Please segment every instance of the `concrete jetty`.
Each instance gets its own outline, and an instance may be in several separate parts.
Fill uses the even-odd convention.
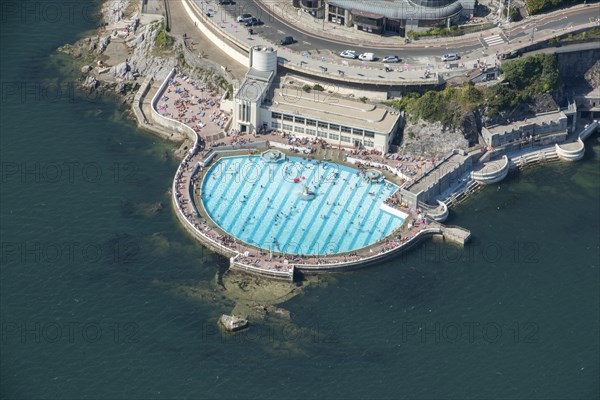
[[[444,240],[447,240],[464,246],[470,239],[471,235],[470,231],[464,228],[458,226],[442,225],[441,229]]]

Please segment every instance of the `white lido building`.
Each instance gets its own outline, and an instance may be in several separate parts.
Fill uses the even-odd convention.
[[[399,113],[389,108],[379,105],[370,104],[317,91],[306,92],[296,87],[271,88],[277,72],[277,53],[272,47],[255,46],[250,49],[249,70],[243,82],[235,93],[231,107],[234,118],[233,127],[241,132],[259,132],[271,130],[281,131],[310,139],[322,139],[335,146],[372,149],[386,153],[399,127],[400,117]]]

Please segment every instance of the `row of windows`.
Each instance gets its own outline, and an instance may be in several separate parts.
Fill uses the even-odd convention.
[[[280,119],[301,124],[305,124],[308,126],[317,126],[318,128],[327,129],[335,131],[340,131],[344,133],[351,133],[354,135],[360,136],[375,137],[375,133],[371,131],[366,131],[361,129],[346,127],[348,126],[341,126],[337,124],[328,123],[305,118],[291,115],[272,112],[271,119]],[[283,128],[286,129],[292,129],[290,128]]]
[[[341,140],[342,142],[351,143],[353,138],[347,136],[334,134],[332,133],[327,134],[327,132],[319,131],[318,132],[313,129],[300,127],[295,126],[297,127],[293,127],[294,132],[301,133],[305,133],[312,136],[316,136],[324,138],[328,138],[332,140]],[[273,129],[278,129],[282,128],[285,130],[292,130],[292,126],[287,124],[282,124],[274,121],[270,123]],[[364,140],[364,145],[368,147],[374,147],[374,142],[369,140]],[[361,142],[360,139],[356,141]]]

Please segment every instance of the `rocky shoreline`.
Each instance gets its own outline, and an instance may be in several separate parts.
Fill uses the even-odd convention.
[[[223,88],[228,85],[227,77],[216,74],[214,66],[210,65],[210,60],[204,60],[191,57],[185,39],[173,37],[166,32],[164,17],[159,14],[142,14],[139,8],[139,2],[127,0],[107,0],[101,8],[100,13],[103,22],[93,33],[72,44],[66,44],[58,48],[59,52],[69,55],[77,66],[79,74],[76,80],[76,87],[85,94],[94,93],[101,95],[113,95],[122,103],[131,105],[143,80],[149,77],[156,81],[162,81],[174,67],[195,79]]]

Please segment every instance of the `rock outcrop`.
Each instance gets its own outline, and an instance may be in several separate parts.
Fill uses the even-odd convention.
[[[399,149],[399,153],[404,153],[417,156],[434,157],[441,157],[449,153],[454,149],[467,149],[469,146],[469,142],[460,130],[447,130],[440,122],[432,123],[420,121],[417,123],[412,123],[408,122],[404,130],[402,142]],[[469,134],[474,135],[477,131],[473,127],[478,125],[476,121],[469,122]]]

